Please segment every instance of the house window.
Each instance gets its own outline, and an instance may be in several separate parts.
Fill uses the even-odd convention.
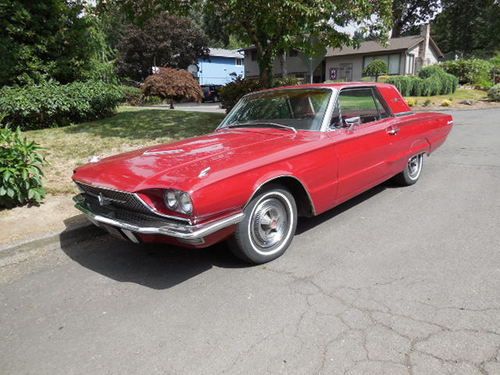
[[[372,61],[377,60],[381,60],[385,62],[388,68],[388,74],[395,75],[400,73],[400,62],[401,54],[391,54],[389,55],[366,56],[365,55],[363,63],[363,69],[365,69]]]
[[[252,61],[256,61],[257,59],[257,51],[255,50],[253,50],[249,53],[251,53],[251,59]]]
[[[241,65],[239,66],[243,65],[243,59],[237,58],[236,59],[236,65]]]
[[[410,74],[414,74],[415,72],[415,56],[412,54],[410,54],[409,57],[409,68],[407,70],[409,75]]]

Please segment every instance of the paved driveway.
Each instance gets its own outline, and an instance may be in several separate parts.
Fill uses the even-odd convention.
[[[201,252],[153,247],[140,248],[103,236],[77,246],[60,249],[42,249],[2,261],[0,296],[0,373],[5,374],[286,374],[500,374],[500,110],[455,112],[456,125],[448,142],[426,161],[424,173],[416,186],[398,189],[387,183],[320,217],[302,222],[291,248],[283,258],[263,266],[246,267],[234,260],[222,245]]]
[[[203,112],[216,113],[220,113],[225,114],[226,110],[221,108],[220,103],[214,103],[209,102],[205,103],[181,103],[175,104],[175,110],[185,111],[192,112]],[[169,104],[161,104],[159,105],[151,106],[146,108],[161,109],[170,110]]]

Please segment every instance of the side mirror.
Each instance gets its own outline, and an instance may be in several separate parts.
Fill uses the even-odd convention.
[[[358,117],[352,117],[344,119],[346,126],[349,130],[352,130],[357,126],[361,125],[361,117],[357,116]]]

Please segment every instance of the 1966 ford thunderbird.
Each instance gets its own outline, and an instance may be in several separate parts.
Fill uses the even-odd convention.
[[[235,255],[250,263],[265,263],[282,255],[292,242],[298,217],[318,215],[392,177],[402,185],[412,185],[420,178],[424,159],[445,141],[453,125],[452,116],[438,113],[413,113],[394,85],[366,83],[341,84],[320,84],[278,88],[249,94],[242,98],[213,133],[169,144],[160,145],[106,158],[75,169],[73,177],[81,192],[75,199],[77,208],[84,212],[93,223],[124,239],[134,242],[162,242],[196,248],[206,247],[223,240],[228,240]]]

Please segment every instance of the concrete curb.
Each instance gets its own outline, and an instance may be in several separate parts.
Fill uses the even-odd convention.
[[[0,259],[9,257],[19,253],[27,252],[44,247],[57,247],[66,246],[90,239],[106,234],[106,232],[90,223],[81,223],[64,229],[63,231],[49,233],[41,237],[4,247],[0,248]]]

